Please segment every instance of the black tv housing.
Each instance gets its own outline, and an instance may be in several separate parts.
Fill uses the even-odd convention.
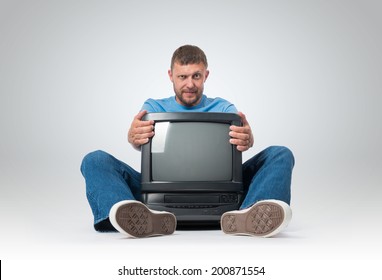
[[[161,211],[168,211],[174,213],[177,218],[178,225],[196,225],[200,224],[209,225],[219,224],[221,215],[225,212],[238,209],[243,199],[242,166],[242,155],[235,146],[229,143],[229,126],[234,125],[241,126],[241,117],[233,113],[174,112],[172,113],[149,113],[144,116],[142,120],[154,120],[155,134],[148,143],[142,146],[141,153],[141,169],[142,201],[151,209]]]

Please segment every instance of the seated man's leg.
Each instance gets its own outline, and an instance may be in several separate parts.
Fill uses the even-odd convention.
[[[150,210],[142,203],[138,201],[141,197],[141,175],[131,167],[108,154],[102,151],[96,151],[88,154],[84,159],[81,166],[81,170],[86,182],[86,194],[94,216],[94,226],[97,231],[113,231],[117,230],[122,233],[135,237],[142,237],[155,235],[170,234],[174,232],[176,227],[176,220],[173,214],[165,212],[158,212]]]
[[[292,215],[290,207],[291,191],[291,180],[294,163],[294,158],[292,153],[289,149],[279,146],[272,146],[261,152],[243,164],[243,179],[246,190],[245,198],[239,210],[225,213],[222,217],[221,222],[222,228],[225,233],[240,234],[247,234],[267,237],[275,235],[288,225]]]
[[[108,231],[115,230],[109,221],[109,213],[112,206],[116,203],[123,200],[135,200],[140,198],[140,174],[136,171],[124,163],[118,160],[106,152],[100,151],[96,151],[90,153],[84,157],[81,166],[81,171],[85,179],[86,185],[86,195],[94,216],[94,226],[97,231]]]

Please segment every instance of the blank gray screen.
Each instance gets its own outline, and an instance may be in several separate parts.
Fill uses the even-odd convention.
[[[220,181],[231,180],[232,176],[232,146],[229,142],[229,124],[219,123],[189,122],[173,122],[171,123],[157,123],[155,129],[155,135],[152,140],[152,179],[155,181]]]

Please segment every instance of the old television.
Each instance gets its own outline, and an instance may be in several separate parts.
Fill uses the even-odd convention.
[[[150,209],[175,213],[179,226],[202,224],[208,225],[219,224],[221,215],[225,212],[238,209],[243,199],[242,168],[242,155],[235,146],[229,143],[229,126],[234,125],[241,126],[241,118],[235,113],[180,112],[171,113],[150,113],[145,115],[143,120],[154,120],[155,134],[148,143],[142,146],[141,155],[142,159],[141,166],[142,200]]]

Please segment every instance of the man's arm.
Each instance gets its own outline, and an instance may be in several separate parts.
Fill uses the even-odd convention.
[[[135,149],[140,150],[141,145],[145,144],[150,140],[148,139],[154,136],[154,121],[152,120],[146,121],[142,121],[142,117],[148,112],[144,110],[140,112],[139,112],[134,118],[131,124],[130,128],[128,132],[128,141]]]
[[[230,143],[237,146],[237,149],[242,152],[246,151],[247,150],[252,147],[254,143],[254,139],[251,128],[247,120],[245,115],[241,112],[238,112],[238,114],[241,118],[243,126],[231,126],[230,129],[231,130],[229,134],[231,136]]]

